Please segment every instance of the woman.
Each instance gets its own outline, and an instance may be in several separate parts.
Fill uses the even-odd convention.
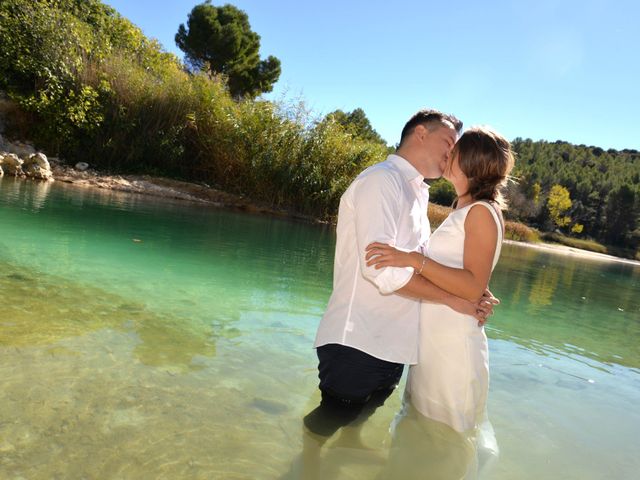
[[[443,289],[473,302],[482,296],[499,256],[504,230],[501,210],[504,204],[500,191],[505,184],[515,161],[509,142],[490,128],[475,127],[465,132],[455,146],[443,176],[453,184],[457,197],[454,210],[431,236],[426,248],[426,255],[416,252],[404,252],[382,243],[372,243],[367,248],[367,265],[404,267],[410,266],[419,274]],[[422,415],[449,425],[458,432],[467,432],[482,422],[485,410],[489,379],[487,339],[483,328],[471,317],[458,313],[444,305],[423,302],[421,312],[419,355],[418,364],[411,367],[405,391],[412,404]]]

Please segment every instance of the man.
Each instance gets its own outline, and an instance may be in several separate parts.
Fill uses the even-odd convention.
[[[495,301],[489,293],[475,304],[456,297],[439,288],[409,268],[386,267],[378,270],[366,266],[365,247],[372,242],[387,243],[408,251],[422,250],[431,232],[427,216],[428,188],[423,179],[440,177],[463,124],[453,116],[433,110],[421,110],[410,119],[402,130],[401,141],[396,153],[361,173],[347,189],[341,199],[338,218],[333,291],[326,311],[320,323],[315,343],[319,360],[319,373],[322,398],[321,405],[305,417],[304,423],[308,430],[326,439],[343,426],[366,417],[379,407],[398,384],[405,364],[415,364],[418,358],[417,345],[421,300],[444,304],[459,312],[475,316],[482,323],[491,312]]]

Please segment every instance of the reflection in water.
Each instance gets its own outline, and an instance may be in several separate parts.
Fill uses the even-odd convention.
[[[557,354],[570,358],[576,354],[594,361],[640,368],[640,349],[638,341],[640,334],[640,298],[637,293],[639,286],[637,278],[640,268],[623,264],[587,261],[510,245],[505,245],[501,259],[492,278],[491,285],[493,292],[503,301],[488,325],[487,332],[490,338],[508,339],[544,355]],[[528,258],[528,263],[523,263],[523,257]]]
[[[552,302],[559,281],[560,273],[558,269],[553,267],[548,267],[545,265],[537,273],[529,295],[529,305],[528,312],[530,314],[539,312],[541,307],[552,305],[553,301]]]
[[[378,480],[412,479],[449,480],[468,480],[486,478],[498,456],[498,448],[491,425],[487,422],[480,427],[479,432],[461,433],[455,431],[447,425],[428,418],[420,414],[409,402],[405,402],[404,408],[397,416],[392,427],[392,441],[387,464]]]
[[[43,208],[46,202],[53,183],[49,181],[25,180],[21,178],[12,176],[7,178],[3,177],[0,183],[0,188],[3,197],[8,198],[17,204],[21,204],[23,208],[34,212]]]
[[[47,181],[36,181],[36,184],[33,189],[32,205],[35,210],[39,210],[44,206],[53,182]]]
[[[562,268],[562,278],[563,286],[567,288],[572,288],[574,281],[574,275],[576,270],[576,266],[577,266],[576,262],[569,262],[564,264],[564,268]]]
[[[447,480],[471,480],[488,479],[500,453],[492,426],[487,421],[476,431],[460,433],[446,425],[423,416],[409,402],[405,402],[391,423],[389,436],[381,447],[369,447],[369,439],[362,432],[364,424],[358,422],[342,428],[331,441],[304,428],[302,453],[295,459],[289,469],[279,480],[307,480],[343,478],[366,478],[378,480],[414,479]]]

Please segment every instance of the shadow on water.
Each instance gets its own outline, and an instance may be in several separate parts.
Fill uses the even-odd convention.
[[[136,336],[136,345],[133,352],[141,363],[151,366],[165,366],[181,369],[194,368],[192,361],[195,356],[213,357],[216,353],[216,338],[234,338],[234,330],[227,325],[204,325],[165,315],[159,315],[148,310],[143,303],[134,303],[99,288],[79,284],[54,276],[49,276],[23,268],[18,269],[6,263],[0,263],[0,289],[2,293],[0,347],[40,347],[53,344],[70,337],[79,336],[104,329],[125,333]]]

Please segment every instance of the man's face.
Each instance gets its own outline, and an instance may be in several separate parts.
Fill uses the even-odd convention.
[[[424,170],[427,178],[439,178],[448,164],[450,159],[451,152],[457,140],[457,133],[452,125],[447,124],[438,127],[432,131],[423,126],[416,127],[422,130],[418,132],[422,142],[424,154]]]

